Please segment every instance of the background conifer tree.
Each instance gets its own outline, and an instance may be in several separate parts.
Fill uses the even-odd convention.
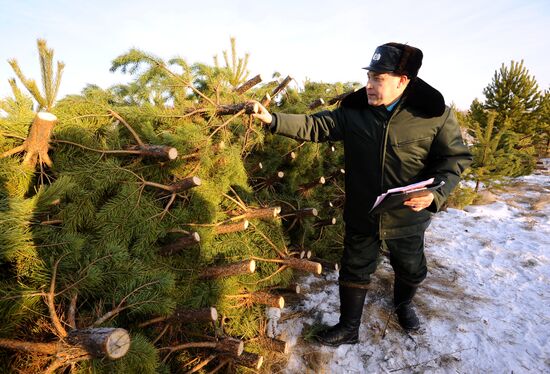
[[[492,132],[496,134],[501,132],[500,143],[496,148],[503,153],[508,153],[510,165],[506,168],[498,168],[498,176],[516,176],[530,173],[534,167],[537,156],[535,146],[541,139],[536,135],[541,133],[541,122],[537,114],[541,95],[535,79],[524,65],[523,61],[519,62],[511,61],[510,66],[502,65],[499,70],[495,72],[491,83],[484,89],[485,101],[481,103],[475,100],[470,109],[470,117],[482,127],[488,126],[488,122],[484,118],[483,111],[488,110],[495,112]]]

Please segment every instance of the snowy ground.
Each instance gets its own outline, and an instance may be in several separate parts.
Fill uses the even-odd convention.
[[[423,325],[422,331],[413,335],[403,333],[391,312],[391,286],[393,274],[386,259],[379,265],[366,300],[360,332],[360,344],[331,348],[304,341],[302,334],[311,325],[320,322],[331,325],[338,321],[339,309],[337,274],[333,272],[321,277],[308,276],[302,279],[303,296],[300,303],[284,311],[283,315],[295,316],[279,323],[277,332],[293,345],[285,373],[501,373],[550,372],[550,176],[535,175],[516,179],[513,184],[497,195],[497,201],[489,205],[468,207],[465,211],[451,209],[436,215],[426,235],[426,251],[430,273],[415,298],[416,309]]]

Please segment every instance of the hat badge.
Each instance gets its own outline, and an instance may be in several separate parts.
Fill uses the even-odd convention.
[[[375,53],[372,58],[373,61],[377,61],[380,60],[381,56],[381,54],[379,53]]]

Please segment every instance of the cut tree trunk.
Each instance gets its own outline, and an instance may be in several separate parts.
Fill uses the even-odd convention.
[[[277,182],[279,182],[284,176],[284,172],[282,171],[277,171],[276,173],[269,177],[264,181],[265,186],[271,186]]]
[[[345,175],[345,169],[339,169],[337,170],[336,170],[327,177],[326,178],[325,177],[326,181],[338,178]]]
[[[192,232],[192,233],[178,238],[173,242],[164,246],[160,249],[158,253],[162,256],[170,256],[180,252],[184,249],[190,247],[199,243],[200,241],[200,235],[196,232]]]
[[[237,222],[238,223],[220,225],[215,227],[215,234],[219,235],[237,232],[244,231],[248,228],[249,224],[249,220],[243,220],[245,221]]]
[[[225,337],[216,342],[215,351],[227,353],[234,357],[237,357],[241,356],[244,350],[244,342],[238,339],[227,337]]]
[[[246,114],[253,114],[258,112],[258,107],[257,103],[253,102],[248,102],[246,103],[233,104],[223,105],[219,105],[216,109],[216,114],[221,116],[226,115],[233,115],[238,113],[242,111]]]
[[[122,357],[128,352],[130,345],[130,336],[126,330],[119,328],[89,328],[91,329],[74,330],[70,331],[67,337],[67,340],[71,345],[83,347],[88,353],[95,357],[106,357],[110,359],[117,359]]]
[[[54,126],[57,122],[57,117],[51,113],[47,112],[39,112],[36,115],[30,127],[28,135],[23,144],[19,146],[1,154],[0,158],[6,157],[21,152],[25,150],[26,154],[23,160],[23,165],[34,167],[39,163],[51,167],[53,164],[48,154],[49,147],[52,131]]]
[[[338,271],[339,269],[340,268],[338,263],[330,261],[315,257],[313,257],[312,260],[319,263],[323,266],[323,270],[334,271],[332,270]]]
[[[283,91],[291,82],[293,78],[290,76],[288,76],[272,91],[271,96],[271,97],[275,97]]]
[[[291,76],[287,76],[272,92],[271,95],[267,94],[264,97],[261,101],[261,104],[267,107],[270,103],[272,98],[276,96],[280,93],[289,85],[292,80]]]
[[[287,354],[289,353],[289,345],[286,341],[273,338],[265,337],[263,337],[258,341],[261,346],[271,351]]]
[[[249,174],[254,174],[263,169],[263,164],[260,162],[258,162],[258,164],[252,168],[249,172]]]
[[[202,183],[201,179],[200,178],[196,176],[192,176],[192,177],[185,178],[180,181],[177,182],[169,185],[172,192],[178,193],[201,185]]]
[[[174,160],[178,157],[178,152],[176,148],[170,146],[160,145],[151,145],[146,144],[142,145],[136,145],[128,146],[123,149],[130,150],[139,152],[138,154],[143,157],[150,158],[165,160],[169,161]]]
[[[318,213],[317,209],[315,208],[306,208],[302,209],[296,210],[286,215],[285,213],[285,216],[294,216],[297,218],[313,217],[317,217]]]
[[[312,110],[317,108],[325,104],[325,101],[321,98],[316,99],[316,100],[309,104],[309,109]]]
[[[255,260],[248,260],[244,261],[220,266],[211,267],[204,269],[200,275],[201,278],[206,279],[210,279],[224,277],[246,274],[250,274],[255,272],[256,265]]]
[[[235,92],[241,94],[247,91],[256,85],[262,82],[262,78],[260,74],[256,75],[256,76],[245,82],[240,86],[235,89]]]
[[[317,274],[321,274],[322,270],[322,266],[320,263],[311,261],[304,259],[299,259],[292,257],[287,257],[281,262],[285,265],[294,269],[300,270]]]
[[[173,193],[177,193],[182,192],[195,187],[199,186],[203,183],[200,178],[196,176],[185,178],[177,182],[167,185],[161,184],[154,182],[147,181],[143,182],[144,185],[161,189],[168,192]]]
[[[0,339],[0,347],[7,348],[13,350],[64,357],[67,362],[77,358],[85,357],[117,359],[122,357],[127,353],[130,346],[130,336],[126,330],[119,328],[89,328],[91,329],[71,330],[64,342],[59,341],[48,343],[40,343],[28,342],[10,339]]]
[[[285,303],[283,297],[279,295],[275,295],[267,292],[260,291],[250,294],[251,302],[278,308],[283,308]]]
[[[324,185],[326,183],[326,179],[322,176],[321,177],[311,182],[300,185],[299,188],[298,192],[302,193],[303,194],[320,185]]]
[[[284,287],[278,287],[276,286],[269,289],[278,294],[300,294],[301,289],[299,284],[295,283],[294,283]]]
[[[337,221],[338,220],[334,217],[331,218],[322,220],[319,220],[314,223],[315,228],[316,227],[321,227],[335,225]]]
[[[271,219],[276,218],[279,214],[282,208],[278,207],[267,207],[269,208],[265,208],[253,209],[249,210],[244,214],[247,220],[248,219]]]
[[[263,356],[253,353],[244,351],[241,355],[236,358],[235,359],[235,363],[238,365],[247,367],[252,369],[256,369],[257,370],[261,368],[264,359]]]

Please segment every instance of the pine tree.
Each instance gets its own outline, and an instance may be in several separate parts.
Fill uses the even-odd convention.
[[[539,125],[536,133],[534,136],[534,142],[538,150],[538,154],[542,157],[547,157],[550,153],[550,90],[546,90],[540,99],[537,112],[537,122]]]
[[[523,164],[520,168],[509,168],[512,172],[507,176],[514,176],[531,173],[535,164],[535,151],[536,135],[539,131],[540,123],[537,117],[537,109],[540,103],[540,94],[537,82],[534,77],[530,75],[528,69],[524,66],[523,61],[519,62],[511,61],[509,68],[503,64],[499,70],[495,72],[491,83],[484,89],[485,101],[481,107],[485,110],[495,111],[494,130],[499,133],[505,126],[509,134],[502,137],[502,141],[508,141],[508,151],[515,154],[511,157],[516,160],[522,160]],[[483,122],[478,122],[483,126]]]
[[[496,112],[489,111],[481,115],[478,111],[477,120],[472,120],[470,127],[474,129],[475,136],[477,141],[473,148],[474,161],[472,174],[476,183],[475,192],[478,192],[481,183],[488,184],[493,180],[509,173],[508,169],[511,165],[509,155],[500,148],[501,140],[510,126],[509,120],[497,131],[495,127]]]
[[[229,365],[259,365],[264,348],[281,345],[265,335],[264,304],[281,306],[284,301],[273,289],[286,287],[292,279],[291,268],[320,273],[320,265],[301,258],[292,248],[278,216],[284,214],[286,220],[306,226],[313,218],[308,204],[289,209],[269,194],[283,187],[277,176],[257,175],[255,158],[264,141],[264,133],[253,124],[250,114],[256,110],[246,101],[265,95],[270,89],[235,90],[245,77],[237,74],[239,81],[229,82],[222,68],[188,65],[181,57],[166,61],[136,49],[115,58],[112,69],[133,73],[134,81],[105,91],[96,86],[87,86],[80,95],[70,95],[46,106],[58,119],[49,143],[51,163],[34,179],[34,169],[20,169],[20,159],[10,150],[20,142],[34,116],[30,100],[13,85],[14,97],[0,102],[8,116],[1,118],[0,201],[1,219],[0,274],[0,360],[3,370],[61,372],[72,365],[99,373],[169,372]],[[90,333],[106,337],[117,336],[124,341],[124,351],[106,352],[89,349]],[[314,196],[315,185],[308,185],[309,178],[295,179],[302,188],[299,202]],[[240,358],[244,339],[248,341],[245,358]],[[285,88],[277,85],[272,97]],[[295,184],[285,190],[296,193]],[[305,159],[312,159],[312,153],[305,152]],[[113,360],[96,359],[110,355]]]

